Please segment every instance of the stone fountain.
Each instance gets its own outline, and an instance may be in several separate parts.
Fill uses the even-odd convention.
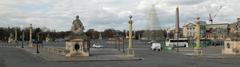
[[[72,24],[73,24],[71,28],[71,34],[69,36],[65,37],[66,44],[66,48],[65,48],[67,52],[66,55],[67,57],[76,56],[89,56],[90,48],[90,43],[87,36],[86,35],[83,31],[84,29],[84,27],[82,23],[79,18],[79,16],[76,16],[76,18],[73,22]]]

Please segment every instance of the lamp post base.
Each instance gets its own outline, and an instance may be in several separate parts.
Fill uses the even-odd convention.
[[[40,53],[39,50],[38,44],[36,44],[37,51],[36,52],[36,53]]]
[[[194,48],[194,55],[198,56],[202,56],[203,55],[202,50],[201,48]]]
[[[29,42],[28,45],[29,47],[33,47],[33,43],[31,42]]]
[[[134,49],[130,48],[128,48],[127,51],[127,55],[130,56],[134,56],[135,54],[134,53]]]

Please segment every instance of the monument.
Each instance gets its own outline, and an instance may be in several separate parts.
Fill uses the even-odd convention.
[[[51,42],[52,40],[52,39],[48,33],[45,40],[47,41],[45,42]]]
[[[8,38],[8,43],[13,43],[14,41],[14,37],[12,33],[10,33],[10,36]]]
[[[224,45],[224,49],[222,50],[222,54],[231,54],[235,55],[238,54],[239,56],[240,52],[240,44],[239,46],[240,42],[240,41],[229,38],[225,39]]]
[[[76,19],[73,21],[71,29],[71,34],[69,36],[65,37],[66,44],[66,48],[65,48],[67,51],[66,55],[67,57],[76,56],[89,56],[90,44],[90,43],[87,36],[86,35],[83,31],[84,29],[84,27],[82,23],[79,18],[79,16],[76,16]]]
[[[237,22],[235,22],[231,24],[227,27],[230,27],[228,29],[228,33],[226,35],[227,37],[224,42],[224,49],[222,51],[223,54],[231,54],[235,55],[238,54],[239,56],[240,52],[240,18],[237,18]]]

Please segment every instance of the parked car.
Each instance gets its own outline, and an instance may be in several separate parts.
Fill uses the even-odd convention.
[[[162,49],[162,45],[159,43],[152,43],[151,48],[153,51],[157,51],[155,50],[161,51]]]
[[[103,48],[105,46],[101,45],[93,44],[92,47],[95,48]]]

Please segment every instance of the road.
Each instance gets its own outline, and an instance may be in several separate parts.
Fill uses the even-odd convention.
[[[214,59],[195,57],[182,55],[182,54],[174,52],[175,51],[162,51],[164,52],[153,51],[148,48],[149,46],[146,45],[142,43],[142,44],[135,45],[138,41],[137,40],[134,46],[138,48],[135,49],[135,52],[136,56],[145,58],[143,60],[135,61],[99,61],[79,62],[52,62],[46,61],[38,57],[17,48],[21,48],[19,47],[4,47],[0,48],[0,67],[239,67],[240,65],[240,58],[228,59]]]

